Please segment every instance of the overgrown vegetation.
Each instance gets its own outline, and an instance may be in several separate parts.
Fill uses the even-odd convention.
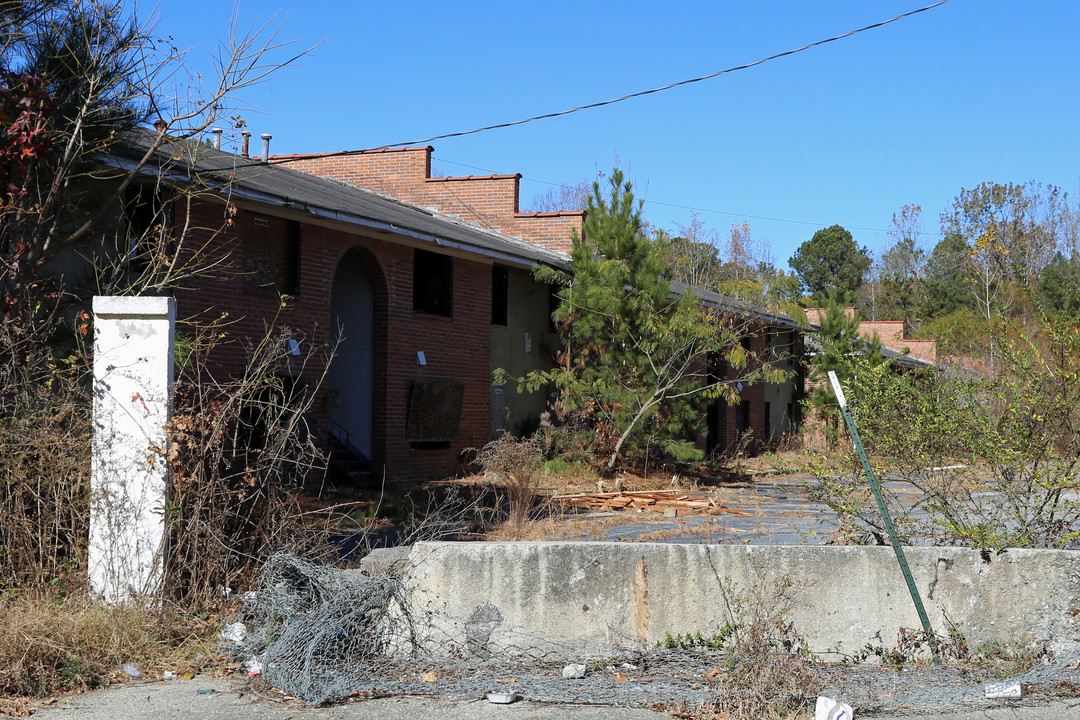
[[[0,604],[0,694],[41,694],[93,686],[117,677],[122,662],[144,667],[162,664],[211,627],[190,619],[219,610],[230,592],[242,588],[254,557],[265,548],[309,541],[299,530],[300,511],[285,492],[319,464],[301,420],[310,396],[280,384],[284,340],[272,329],[262,346],[251,348],[248,372],[235,380],[216,382],[207,370],[207,354],[227,338],[227,327],[191,328],[177,390],[173,436],[167,459],[177,481],[171,506],[164,508],[173,545],[171,599],[106,608],[90,597],[86,585],[86,544],[90,499],[91,387],[87,346],[93,328],[87,305],[92,294],[161,294],[206,267],[200,250],[190,245],[193,232],[204,242],[220,231],[177,220],[196,190],[142,172],[164,142],[192,137],[228,117],[236,93],[280,65],[265,60],[276,46],[272,36],[232,34],[218,53],[219,79],[193,78],[198,87],[184,87],[181,54],[125,5],[94,0],[0,1],[0,286]],[[128,140],[130,130],[157,120],[144,155],[122,169],[104,169],[102,158]],[[228,124],[243,127],[238,114]]]
[[[79,363],[40,363],[35,370],[8,366],[0,381],[5,391],[0,394],[0,529],[0,588],[34,588],[39,590],[85,572],[85,542],[90,494],[90,412]]]
[[[947,634],[933,635],[937,648],[942,657],[956,667],[958,674],[963,674],[976,682],[1014,678],[1027,672],[1040,662],[1052,660],[1053,656],[1045,642],[1039,642],[1023,636],[1013,641],[995,641],[971,648],[963,634],[954,626],[949,625]],[[851,658],[850,662],[861,663],[873,658],[900,672],[907,666],[926,661],[931,651],[929,634],[921,630],[914,630],[901,627],[895,645],[889,648],[879,645],[868,644]]]
[[[727,651],[722,670],[709,678],[717,693],[716,699],[698,709],[695,718],[762,718],[768,720],[790,720],[805,715],[810,699],[816,697],[820,682],[803,641],[790,619],[797,588],[789,577],[768,578],[760,565],[752,563],[752,577],[746,587],[724,589],[724,593],[728,603],[732,620],[718,635]]]
[[[261,556],[286,549],[316,557],[330,522],[313,529],[294,492],[322,470],[305,418],[314,389],[286,381],[287,331],[271,328],[262,342],[245,350],[251,361],[243,375],[224,381],[209,372],[208,355],[229,338],[227,326],[191,326],[177,385],[168,456],[176,489],[166,509],[172,548],[166,603],[107,608],[92,601],[85,586],[89,478],[90,396],[84,343],[91,328],[84,306],[88,293],[164,292],[203,268],[199,247],[182,249],[192,230],[178,213],[195,190],[137,176],[164,142],[192,138],[224,117],[238,130],[245,121],[228,115],[229,96],[274,69],[253,37],[234,37],[220,59],[222,76],[204,97],[157,83],[178,69],[176,51],[114,3],[99,2],[0,2],[0,291],[0,694],[37,694],[95,686],[116,677],[122,662],[152,668],[183,652],[210,627],[201,621],[250,584]],[[998,549],[1011,546],[1073,547],[1079,537],[1080,343],[1076,233],[1065,196],[1055,188],[988,184],[961,193],[942,225],[947,235],[928,255],[916,245],[918,210],[910,205],[897,221],[899,239],[866,305],[901,319],[941,336],[959,353],[984,356],[986,377],[939,373],[898,376],[868,353],[839,352],[834,365],[854,387],[858,416],[882,474],[919,490],[919,495],[890,495],[902,532],[909,538]],[[773,304],[794,297],[792,284],[752,242],[748,226],[734,227],[724,263],[696,229],[651,241],[629,184],[615,171],[607,196],[594,184],[584,236],[574,239],[574,277],[545,276],[563,284],[555,317],[565,341],[557,368],[522,379],[531,390],[551,384],[561,392],[554,413],[531,440],[504,437],[480,450],[477,461],[505,492],[509,528],[518,536],[531,515],[541,474],[602,464],[609,470],[657,455],[675,461],[695,460],[702,400],[737,400],[734,383],[781,378],[779,373],[749,355],[743,344],[749,322],[704,306],[692,290],[673,295],[671,279]],[[711,710],[718,714],[783,718],[798,710],[814,680],[787,616],[791,587],[779,584],[735,598],[741,618],[713,638],[672,638],[677,647],[730,647],[726,697]],[[850,524],[870,533],[881,531],[853,462],[846,477],[825,476],[819,492]],[[101,160],[132,128],[159,119],[145,157],[88,191]],[[458,532],[470,507],[442,496],[407,516],[408,531],[431,537]],[[822,232],[855,261],[840,274],[849,292],[865,270],[865,253],[837,225]],[[713,372],[720,361],[740,377]],[[838,320],[836,336],[851,340]],[[198,228],[211,239],[219,228]]]
[[[1004,330],[1001,319],[1020,327],[1031,338],[1040,333],[1037,306],[1076,317],[1076,278],[1080,276],[1079,212],[1074,199],[1057,187],[1032,181],[1023,184],[984,182],[970,188],[962,188],[940,219],[941,238],[933,245],[926,245],[919,205],[906,205],[894,216],[890,233],[857,297],[857,305],[872,320],[903,320],[912,338],[938,338],[940,354],[979,369],[996,373],[997,336]]]
[[[214,624],[193,615],[182,615],[173,609],[141,606],[110,606],[90,602],[79,592],[68,593],[57,587],[0,594],[0,696],[47,696],[61,691],[92,689],[124,677],[125,664],[141,674],[158,673],[170,667],[191,665],[195,652],[207,650],[202,644]]]
[[[152,598],[116,607],[103,606],[90,597],[86,582],[86,550],[90,497],[90,403],[85,381],[87,368],[80,354],[73,355],[41,376],[8,377],[8,391],[0,396],[0,467],[3,471],[0,520],[0,617],[0,695],[46,694],[66,689],[86,689],[118,677],[121,661],[145,668],[175,661],[191,643],[214,630],[211,624],[193,622],[194,618],[224,611],[232,594],[250,588],[262,557],[285,547],[317,558],[321,535],[312,533],[294,494],[305,479],[321,479],[322,458],[303,426],[310,396],[300,388],[284,389],[278,369],[287,356],[287,334],[273,333],[254,349],[245,374],[230,381],[212,382],[205,371],[208,354],[224,334],[220,325],[195,329],[177,389],[168,460],[174,479],[174,492],[166,512],[171,548],[165,605]]]
[[[1002,315],[998,319],[1003,330],[996,340],[997,372],[990,376],[944,370],[898,375],[886,368],[854,357],[850,393],[861,434],[880,477],[890,478],[885,490],[900,533],[907,541],[998,549],[1009,547],[1068,548],[1080,538],[1080,411],[1080,329],[1069,318],[1042,312],[1042,333],[1033,337]],[[884,532],[855,458],[849,457],[848,471],[838,476],[823,471],[817,495],[837,510],[842,519],[861,531]]]
[[[533,372],[520,380],[519,388],[533,392],[551,386],[558,394],[555,412],[562,425],[595,432],[597,451],[610,471],[629,454],[653,453],[680,461],[701,460],[701,453],[694,445],[705,399],[735,401],[739,396],[734,383],[781,377],[782,373],[766,364],[752,362],[741,341],[749,329],[749,320],[706,306],[692,289],[672,294],[669,274],[653,243],[645,235],[640,203],[619,169],[610,175],[607,194],[594,182],[582,236],[574,236],[572,254],[573,276],[538,269],[538,279],[562,286],[554,316],[563,341],[557,368]],[[710,360],[722,359],[741,377],[724,377],[710,372]]]
[[[506,524],[512,533],[520,533],[522,527],[529,519],[537,498],[538,483],[544,468],[543,446],[538,436],[518,440],[508,433],[504,433],[497,439],[486,444],[476,455],[475,462],[482,468],[485,478],[498,484],[501,489],[506,510]]]
[[[247,348],[248,361],[242,376],[216,381],[208,366],[217,344],[227,337],[221,321],[193,328],[193,348],[175,386],[175,410],[169,425],[170,444],[167,458],[172,474],[173,493],[167,516],[172,530],[168,592],[181,603],[198,607],[211,606],[229,590],[237,592],[248,589],[263,558],[275,551],[287,550],[311,557],[321,539],[306,529],[295,495],[305,482],[320,483],[325,469],[325,457],[308,428],[308,414],[315,387],[306,387],[283,372],[288,361],[289,329],[272,330],[256,345]]]

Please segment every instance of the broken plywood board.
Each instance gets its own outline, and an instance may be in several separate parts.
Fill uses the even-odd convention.
[[[696,510],[710,514],[727,513],[749,517],[752,513],[727,507],[706,496],[692,496],[676,490],[668,491],[657,491],[625,491],[555,495],[551,499],[565,505],[583,507],[619,509],[631,508],[641,510],[647,509],[662,512],[668,509]]]

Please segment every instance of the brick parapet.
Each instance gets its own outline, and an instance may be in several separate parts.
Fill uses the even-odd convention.
[[[936,363],[938,359],[937,351],[936,338],[929,340],[903,340],[901,349],[908,349],[911,357],[927,362]]]
[[[904,321],[862,321],[859,326],[859,335],[869,339],[876,335],[884,346],[899,350],[898,345],[903,342],[904,332]]]
[[[572,232],[581,233],[584,220],[584,212],[519,213],[521,174],[447,177],[430,177],[432,147],[365,151],[343,156],[296,155],[273,158],[293,169],[317,176],[333,178],[408,203],[428,208],[470,224],[512,236],[555,252],[570,254]]]

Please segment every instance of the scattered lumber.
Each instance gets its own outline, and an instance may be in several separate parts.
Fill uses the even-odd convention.
[[[699,511],[714,515],[725,513],[743,516],[752,516],[750,512],[730,508],[720,504],[714,499],[703,496],[692,496],[677,490],[654,490],[652,491],[624,491],[568,494],[552,496],[552,500],[567,506],[587,507],[592,508],[653,510],[661,512],[670,508]]]

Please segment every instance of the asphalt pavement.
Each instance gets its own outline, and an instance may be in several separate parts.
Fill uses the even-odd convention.
[[[604,706],[542,704],[520,701],[509,704],[495,704],[480,698],[449,700],[410,696],[362,700],[321,708],[311,708],[295,702],[274,700],[255,691],[242,680],[229,678],[197,678],[193,680],[133,681],[81,695],[69,696],[33,712],[37,720],[119,720],[150,718],[158,720],[411,720],[418,718],[459,720],[671,720],[668,714],[647,709]],[[919,717],[941,720],[1080,720],[1080,700],[1058,701],[1037,705],[1022,701],[1003,701],[995,708],[958,712],[939,713],[934,711],[901,715],[885,714],[861,715],[882,720]]]
[[[240,679],[197,679],[191,680],[133,681],[92,692],[68,697],[34,712],[33,717],[42,720],[120,720],[150,718],[154,720],[404,720],[427,718],[433,720],[561,720],[671,720],[669,715],[651,710],[602,706],[536,704],[522,701],[506,704],[493,704],[486,699],[444,700],[410,696],[372,699],[319,708],[311,708],[293,701],[283,702],[272,700],[255,692]]]

